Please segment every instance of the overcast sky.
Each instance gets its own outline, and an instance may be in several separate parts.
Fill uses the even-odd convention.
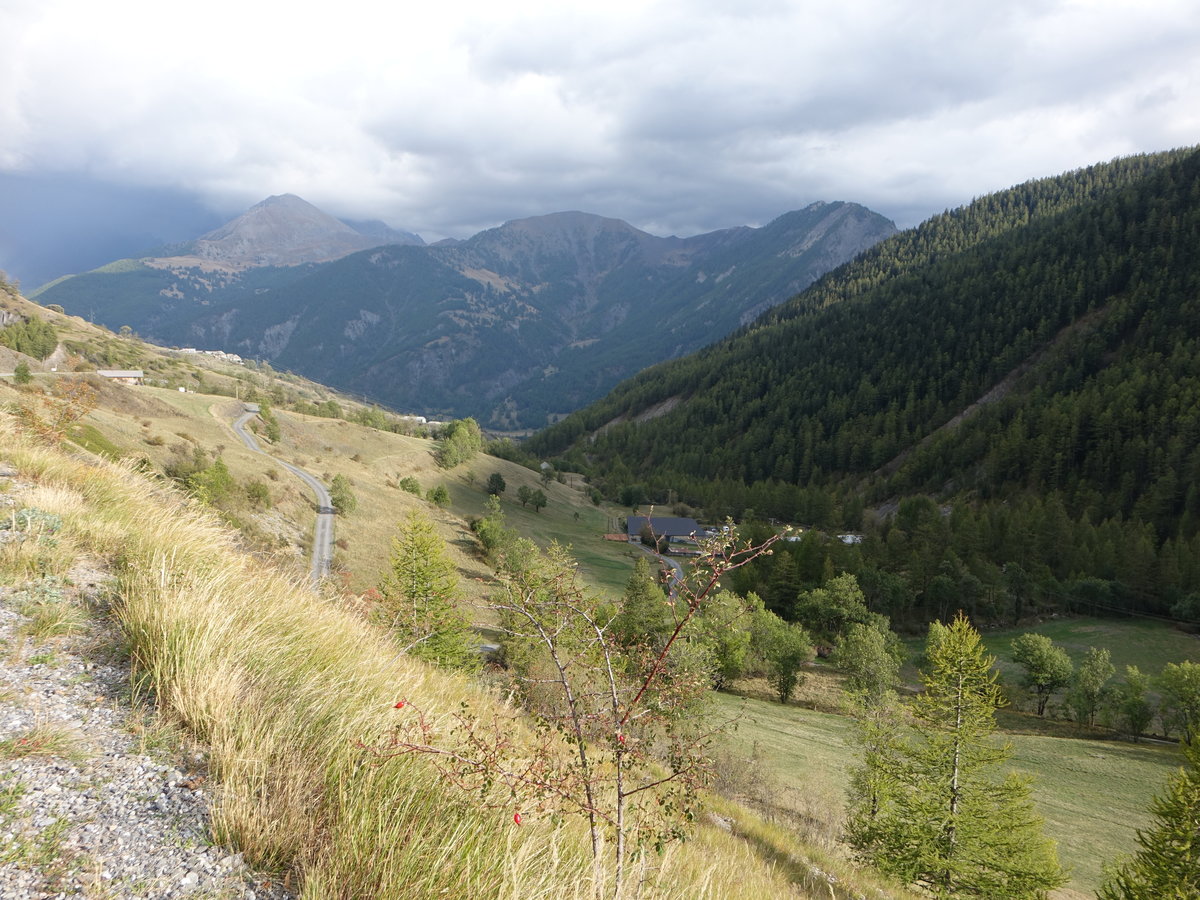
[[[380,219],[427,237],[465,236],[505,220],[572,208],[619,217],[658,234],[688,234],[743,223],[757,224],[817,200],[857,200],[906,226],[992,190],[1118,156],[1200,143],[1200,4],[1193,0],[1030,2],[1022,0],[796,0],[682,0],[651,2],[339,0],[320,4],[258,0],[106,0],[0,0],[0,173],[54,174],[195,193],[216,212],[234,214],[271,194],[292,192],[339,216]]]

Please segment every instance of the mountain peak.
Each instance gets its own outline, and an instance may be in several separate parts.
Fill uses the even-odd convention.
[[[622,220],[579,211],[564,211],[507,221],[503,225],[478,233],[464,242],[465,246],[487,252],[495,252],[505,257],[515,255],[533,257],[549,254],[566,254],[580,259],[593,258],[584,268],[606,270],[623,254],[622,247],[636,246],[643,247],[661,241]]]
[[[294,194],[290,193],[276,195],[272,195],[255,205],[255,207],[260,207],[281,205],[316,209],[316,207]]]
[[[194,241],[189,248],[191,255],[237,267],[265,266],[288,266],[314,262],[326,262],[385,243],[411,243],[421,241],[417,236],[399,232],[394,235],[366,234],[328,214],[298,196],[290,193],[270,196],[234,219]]]

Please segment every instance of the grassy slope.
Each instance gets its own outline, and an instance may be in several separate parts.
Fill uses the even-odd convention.
[[[1149,798],[1162,787],[1168,773],[1179,767],[1181,758],[1175,746],[1029,734],[1008,734],[1015,750],[1011,767],[1036,777],[1034,795],[1050,836],[1059,842],[1062,862],[1073,869],[1072,889],[1092,892],[1101,881],[1101,865],[1130,850],[1135,829],[1146,824]],[[717,709],[723,714],[741,713],[741,724],[729,742],[741,752],[755,753],[778,782],[780,804],[808,816],[837,816],[844,803],[849,767],[854,764],[852,722],[844,716],[727,695],[717,695]]]
[[[372,766],[356,742],[377,740],[397,714],[391,705],[399,695],[419,704],[435,722],[464,702],[485,712],[494,702],[478,686],[395,655],[392,645],[338,601],[311,594],[302,577],[288,576],[238,550],[236,538],[202,510],[182,505],[178,495],[117,466],[87,462],[30,444],[0,413],[0,448],[21,479],[38,485],[28,500],[65,518],[61,542],[44,558],[34,543],[7,543],[0,553],[0,577],[13,581],[29,577],[33,561],[52,575],[67,569],[74,554],[89,553],[121,574],[117,615],[139,683],[156,694],[161,712],[188,728],[210,748],[210,770],[221,784],[213,822],[218,838],[242,849],[251,860],[303,873],[305,897],[588,897],[596,889],[578,828],[534,820],[517,830],[505,810],[489,810],[441,786],[419,759]],[[721,811],[737,819],[737,838],[713,826],[701,826],[694,842],[675,846],[656,860],[643,896],[663,898],[809,896],[810,859],[841,878],[838,894],[879,895],[872,880],[796,843],[787,833],[758,822],[747,811],[719,803]]]
[[[1119,675],[1123,676],[1126,665],[1137,665],[1143,672],[1158,673],[1167,662],[1200,661],[1200,636],[1190,635],[1159,622],[1138,619],[1120,620],[1081,617],[1055,619],[1027,628],[1004,629],[987,632],[984,636],[985,647],[1005,666],[1011,664],[1011,643],[1020,633],[1033,632],[1045,635],[1064,648],[1076,663],[1081,661],[1089,647],[1107,648]]]
[[[355,513],[336,521],[336,536],[342,543],[334,553],[351,589],[362,591],[376,584],[387,563],[394,526],[414,508],[431,515],[449,546],[469,599],[479,601],[485,594],[490,571],[480,560],[467,522],[483,513],[487,475],[500,471],[509,486],[501,499],[510,523],[544,547],[554,540],[571,545],[589,582],[604,593],[619,595],[633,567],[627,546],[604,542],[601,536],[612,528],[618,511],[593,506],[581,490],[554,482],[543,488],[536,474],[511,462],[481,455],[450,473],[439,468],[432,457],[433,441],[393,434],[339,420],[278,411],[283,438],[271,451],[329,481],[339,473],[351,479],[359,505]],[[122,455],[148,458],[160,468],[170,458],[173,444],[193,443],[212,453],[219,451],[238,482],[257,479],[270,485],[274,508],[261,514],[247,510],[242,517],[260,532],[281,538],[302,571],[310,544],[313,511],[310,493],[298,480],[264,458],[245,449],[229,425],[241,410],[233,397],[149,386],[134,388],[103,383],[97,408],[84,420]],[[62,342],[96,348],[109,344],[133,355],[148,374],[193,389],[211,384],[231,393],[255,383],[262,390],[277,384],[316,401],[334,397],[347,410],[356,404],[321,386],[290,375],[253,371],[204,356],[175,357],[141,341],[120,338],[77,317],[58,314],[23,300],[6,298],[3,303],[21,314],[44,317],[57,327]],[[444,511],[390,484],[407,475],[415,476],[424,491],[442,482],[449,490],[453,502]],[[550,501],[540,513],[521,507],[515,495],[522,484],[542,488]]]

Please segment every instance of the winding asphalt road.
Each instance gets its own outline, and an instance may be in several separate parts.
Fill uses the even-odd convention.
[[[257,411],[246,411],[233,424],[234,429],[248,449],[268,456],[306,483],[313,490],[317,504],[317,512],[312,553],[311,576],[314,584],[329,575],[333,552],[334,532],[334,511],[329,493],[324,485],[307,471],[273,456],[262,449],[255,438],[246,428],[246,423],[257,415]]]

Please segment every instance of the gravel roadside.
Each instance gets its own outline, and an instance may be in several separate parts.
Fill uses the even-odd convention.
[[[209,807],[213,785],[207,779],[205,753],[131,701],[129,670],[119,654],[120,641],[105,610],[113,581],[94,561],[77,560],[65,579],[48,577],[13,584],[0,575],[0,900],[69,897],[106,898],[208,898],[224,900],[282,900],[291,896],[286,887],[247,867],[240,854],[212,844]],[[0,464],[0,515],[19,508],[23,486]],[[60,611],[67,624],[52,630],[44,626],[45,610]],[[22,536],[10,530],[0,536],[15,541]]]

